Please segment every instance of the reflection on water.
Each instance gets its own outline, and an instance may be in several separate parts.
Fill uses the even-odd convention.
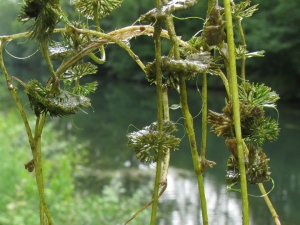
[[[156,103],[155,99],[156,93],[155,86],[144,86],[132,84],[117,83],[107,84],[100,86],[92,101],[93,107],[87,116],[83,113],[73,117],[71,122],[65,119],[59,124],[66,128],[69,123],[69,131],[76,135],[83,140],[89,140],[91,144],[90,151],[91,167],[104,171],[122,171],[129,168],[134,172],[139,166],[133,151],[126,147],[127,140],[125,135],[136,128],[128,126],[132,124],[138,128],[148,125],[156,120]],[[294,225],[299,224],[300,216],[298,210],[300,206],[300,168],[299,164],[300,128],[300,111],[284,105],[279,105],[281,133],[278,140],[274,143],[264,144],[263,149],[271,160],[269,164],[275,184],[275,189],[270,193],[270,198],[280,216],[282,224]],[[171,153],[171,169],[168,179],[168,187],[160,201],[159,210],[159,225],[200,225],[202,221],[196,179],[192,171],[192,164],[187,137],[185,137],[180,146],[180,150]],[[241,224],[241,202],[239,193],[226,194],[225,169],[229,153],[224,144],[224,139],[218,138],[213,134],[208,134],[207,158],[217,163],[213,169],[207,168],[205,172],[205,183],[210,225],[219,224],[223,225]],[[249,197],[251,214],[251,224],[260,225],[269,225],[274,224],[269,211],[262,198]],[[130,192],[154,179],[154,171],[150,178],[146,178],[141,174],[131,173],[130,177],[124,175],[123,180],[129,193]],[[209,108],[220,112],[224,105],[225,93],[209,93]],[[195,89],[188,92],[192,115],[197,115],[201,108],[201,97]],[[98,176],[99,182],[85,180],[86,187],[95,190],[108,183],[107,179],[101,180]],[[197,116],[194,120],[198,140],[200,140],[201,118]],[[169,103],[176,105],[179,101],[177,93],[171,92]],[[171,111],[171,119],[176,122],[181,116],[180,110]],[[249,185],[249,194],[260,195],[257,185]],[[268,191],[272,188],[271,182],[265,184]],[[180,125],[181,131],[176,135],[181,138],[184,133]],[[271,115],[277,117],[276,111],[270,111]],[[73,123],[81,129],[74,128]],[[182,119],[178,122],[183,123]]]
[[[166,219],[160,219],[160,225],[165,225],[169,224],[176,225],[183,225],[181,224],[192,225],[201,224],[201,211],[199,210],[200,206],[197,184],[193,173],[189,171],[178,171],[178,169],[171,168],[168,178],[168,187],[161,199],[162,208],[168,206],[172,210],[168,220]],[[209,220],[209,224],[216,225],[222,224],[223,225],[242,224],[241,213],[241,204],[239,199],[237,199],[235,194],[229,194],[225,192],[226,188],[225,184],[221,185],[217,184],[219,182],[214,179],[213,181],[209,175],[205,177],[205,187]]]

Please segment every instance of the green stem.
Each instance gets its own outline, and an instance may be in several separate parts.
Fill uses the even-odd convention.
[[[41,144],[41,137],[46,118],[46,113],[45,113],[40,116],[37,116],[36,121],[34,140],[35,142],[35,148],[32,149],[33,158],[34,160],[36,179],[39,193],[40,201],[40,208],[41,208],[40,212],[40,216],[41,224],[45,223],[47,225],[53,225],[53,222],[49,211],[46,202],[44,192],[44,183],[42,169],[42,165]]]
[[[218,72],[218,74],[222,80],[226,90],[226,92],[229,98],[231,98],[230,90],[228,80],[225,75],[222,71],[222,70],[219,69]]]
[[[44,57],[49,70],[53,80],[56,80],[57,78],[57,77],[53,68],[53,65],[50,58],[49,54],[48,43],[43,41],[44,42],[40,42],[40,45],[41,51]]]
[[[242,18],[238,17],[236,19],[237,23],[238,31],[239,29],[239,34],[241,39],[241,43],[244,48],[246,48],[246,42],[244,34],[242,27],[242,23],[241,25]],[[242,82],[245,82],[246,78],[245,77],[245,71],[246,59],[245,54],[242,54],[241,61],[241,74]]]
[[[170,149],[167,149],[164,153],[164,157],[163,168],[162,172],[161,179],[160,183],[163,184],[167,183],[167,176],[169,167],[170,157]],[[169,121],[170,119],[169,109],[168,96],[168,89],[166,85],[162,86],[163,101],[163,105],[164,119],[165,121]]]
[[[153,35],[155,47],[156,71],[156,77],[157,99],[157,121],[158,131],[162,132],[163,116],[163,106],[162,87],[162,83],[161,60],[161,41],[160,34],[162,29],[161,27],[162,23],[161,20],[157,20],[155,24],[154,29],[154,35]],[[152,209],[151,216],[151,220],[150,224],[155,225],[156,223],[156,217],[158,202],[158,196],[160,180],[162,168],[163,149],[161,143],[158,147],[158,157],[156,165],[156,175],[154,188],[153,199]],[[158,8],[161,6],[157,2],[156,7]]]
[[[100,54],[101,54],[101,58],[100,59],[93,53],[92,52],[88,54],[91,59],[95,62],[99,64],[101,64],[105,63],[106,59],[106,57],[105,50],[103,45],[102,44],[99,48]],[[98,10],[98,1],[95,1],[91,4],[93,4],[94,16],[94,20],[96,27],[96,31],[100,32],[101,31],[99,19]]]
[[[187,95],[185,79],[179,75],[179,80],[180,100],[182,112],[185,119],[185,124],[187,132],[189,138],[190,146],[195,173],[196,173],[198,184],[198,189],[200,197],[202,213],[202,219],[204,225],[208,225],[208,217],[206,201],[203,178],[201,168],[199,161],[199,157],[197,147],[194,128],[193,127],[193,119],[188,108]],[[166,19],[166,22],[170,39],[171,40],[175,59],[180,59],[179,47],[179,43],[176,34],[172,17],[168,16]]]
[[[11,80],[4,64],[2,52],[2,43],[0,39],[0,65],[5,77],[7,81],[8,88],[11,92],[19,110],[25,126],[28,138],[31,148],[33,156],[35,168],[36,179],[39,192],[40,200],[40,218],[41,224],[45,224],[44,221],[48,225],[52,225],[53,223],[48,209],[45,201],[44,192],[44,185],[42,171],[41,143],[41,136],[46,117],[46,114],[43,114],[40,122],[40,117],[37,117],[34,138],[32,132],[27,119],[24,109],[20,100],[17,94],[17,88],[12,85]],[[46,215],[46,220],[45,218]]]
[[[100,32],[87,30],[85,29],[78,29],[74,27],[71,27],[75,30],[80,33],[85,33],[95,35],[102,38],[107,40],[94,42],[89,45],[86,47],[81,51],[63,62],[57,70],[56,73],[59,76],[63,73],[72,65],[78,61],[86,55],[90,53],[94,50],[98,48],[102,45],[107,44],[110,42],[114,42],[115,43],[128,52],[130,56],[134,59],[144,72],[146,73],[145,69],[145,65],[144,65],[136,54],[123,42],[121,41],[124,39],[119,39],[109,34],[105,34]],[[126,32],[130,32],[128,31],[134,29],[125,29]],[[111,33],[116,35],[117,36],[118,35],[112,32]],[[135,26],[135,30],[137,30],[136,28]]]
[[[198,157],[197,147],[194,129],[193,126],[193,119],[190,113],[188,106],[187,99],[186,84],[184,78],[179,77],[179,78],[180,100],[182,112],[185,119],[185,125],[187,132],[190,144],[190,146],[192,157],[193,164],[195,173],[196,173],[198,184],[198,189],[200,197],[202,213],[202,216],[203,224],[206,225],[208,224],[208,216],[207,212],[206,199],[205,195],[203,178],[199,161],[199,155]]]
[[[238,92],[238,87],[236,70],[235,49],[233,30],[232,19],[231,11],[230,0],[224,0],[224,5],[226,21],[227,36],[228,48],[229,52],[230,82],[230,88],[232,96],[233,112],[234,125],[237,144],[240,176],[241,187],[242,201],[243,225],[249,225],[249,212],[248,199],[247,184],[245,166],[245,158],[243,148],[243,143],[241,130],[240,115],[240,110]]]
[[[135,218],[135,217],[149,206],[152,204],[153,204],[153,200],[152,200],[146,204],[142,207],[132,216],[131,217],[130,219],[126,221],[124,225],[126,225]],[[165,183],[158,196],[158,198],[163,194],[167,187],[167,183]]]
[[[202,133],[201,150],[200,155],[202,159],[205,159],[206,154],[206,150],[207,130],[207,75],[205,72],[202,76]]]
[[[2,40],[0,40],[0,66],[2,70],[4,75],[7,82],[8,89],[9,89],[16,103],[26,129],[27,134],[30,146],[32,147],[30,148],[34,148],[35,145],[31,129],[27,119],[27,117],[22,104],[18,96],[17,91],[17,87],[14,87],[12,83],[11,84],[11,79],[6,69],[3,58],[3,53],[2,48],[3,50],[3,44],[6,42]]]
[[[278,214],[277,214],[275,209],[272,204],[268,196],[262,183],[258,183],[258,186],[268,207],[271,213],[273,218],[276,225],[281,225]]]
[[[202,213],[202,220],[204,225],[208,225],[208,216],[207,212],[206,199],[205,195],[203,178],[199,161],[199,155],[198,157],[197,147],[194,129],[193,126],[193,119],[191,115],[188,107],[187,98],[186,84],[184,78],[180,77],[179,78],[180,100],[182,112],[185,119],[185,125],[187,132],[190,144],[190,146],[192,157],[193,164],[195,173],[197,177],[198,185],[198,189],[200,197]]]
[[[48,88],[51,84],[52,86],[51,88],[52,94],[57,93],[61,90],[60,89],[59,79],[54,70],[53,65],[50,58],[49,50],[48,46],[48,42],[44,41],[40,42],[40,47],[42,54],[43,55],[49,70],[51,75],[51,77],[48,82],[47,85]]]

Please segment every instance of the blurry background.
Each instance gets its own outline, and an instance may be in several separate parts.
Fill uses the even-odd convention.
[[[134,152],[126,146],[127,141],[126,134],[148,125],[156,120],[156,87],[148,84],[144,74],[126,52],[117,46],[106,46],[107,62],[99,67],[98,74],[87,77],[85,81],[98,80],[99,84],[97,92],[91,96],[93,108],[87,110],[88,115],[83,112],[63,119],[49,118],[43,137],[43,147],[48,201],[55,220],[56,224],[121,224],[143,205],[151,199],[155,165],[142,165],[135,159]],[[295,225],[300,221],[299,209],[300,179],[299,165],[300,127],[300,70],[298,64],[300,53],[299,25],[300,17],[298,11],[300,4],[299,0],[280,1],[280,0],[251,1],[259,6],[259,10],[250,18],[243,20],[248,50],[253,51],[266,50],[265,58],[248,59],[246,76],[250,81],[265,83],[278,93],[282,99],[278,102],[279,120],[281,131],[278,140],[274,143],[267,143],[262,147],[270,159],[270,170],[276,186],[270,196],[283,224]],[[23,124],[6,86],[4,77],[0,75],[0,153],[1,157],[0,176],[0,224],[15,225],[38,224],[38,212],[37,193],[34,176],[24,169],[24,164],[31,159],[29,146]],[[187,137],[183,138],[179,151],[171,152],[171,166],[168,182],[168,187],[162,198],[159,207],[159,225],[201,225],[201,214]],[[224,144],[224,139],[209,134],[208,139],[207,158],[218,163],[213,169],[207,168],[205,172],[206,195],[209,209],[210,224],[241,224],[241,207],[238,193],[226,193],[225,169],[229,153]],[[102,29],[106,32],[133,24],[139,16],[152,8],[153,2],[124,0],[122,6],[101,22]],[[25,81],[35,78],[45,82],[49,77],[45,64],[38,53],[25,60],[17,60],[4,52],[8,73]],[[28,25],[23,26],[17,22],[17,17],[22,1],[0,0],[0,36],[25,31]],[[224,105],[226,95],[220,79],[215,76],[209,76],[209,109],[220,112]],[[262,198],[249,197],[250,203],[252,224],[273,224],[272,218]],[[144,63],[153,61],[153,41],[151,37],[140,37],[130,41],[132,50],[141,58]],[[196,87],[201,88],[201,82],[189,81],[189,98],[192,113],[195,117],[196,134],[200,135],[201,123],[201,116],[197,116],[201,108],[201,97]],[[37,47],[36,43],[25,39],[11,42],[5,47],[8,52],[18,57],[26,57],[36,51]],[[177,34],[186,40],[203,28],[200,19],[176,20]],[[198,5],[190,9],[175,14],[179,17],[196,16],[205,18],[207,1],[201,1]],[[150,211],[146,210],[131,224],[148,224]],[[69,6],[69,1],[64,1],[64,8],[73,20],[78,18],[73,6]],[[183,125],[180,109],[171,112],[171,119]],[[27,98],[22,92],[21,86],[19,92],[29,116],[31,112]],[[170,90],[170,104],[179,104],[179,98],[175,91]],[[258,186],[250,185],[248,193],[259,196]],[[184,128],[178,125],[178,137],[184,137]],[[274,118],[278,116],[274,109],[267,112]],[[266,184],[266,190],[272,189],[272,182]],[[166,54],[168,50],[168,41],[164,40]],[[198,146],[202,136],[197,136]]]

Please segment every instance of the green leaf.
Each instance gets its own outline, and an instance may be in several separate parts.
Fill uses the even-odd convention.
[[[174,84],[173,87],[176,88],[177,84],[176,80],[178,79],[178,75],[182,76],[186,79],[190,79],[195,77],[199,73],[208,72],[210,68],[213,63],[213,60],[209,52],[199,52],[197,53],[193,53],[186,55],[184,59],[177,60],[172,57],[163,56],[162,61],[161,68],[163,73],[166,72],[169,72],[168,81],[169,84]],[[148,63],[145,69],[146,71],[149,82],[155,82],[156,77],[155,72],[155,65],[156,61],[152,62],[153,63]]]
[[[249,53],[246,49],[246,47],[241,45],[238,45],[240,46],[236,48],[236,58],[238,59],[242,57],[243,56],[247,57],[245,58],[260,57],[264,57],[264,55],[265,51],[261,50],[263,51],[258,51]]]
[[[250,17],[252,16],[254,12],[258,10],[258,4],[254,5],[250,7],[250,1],[248,0],[243,2],[242,2],[233,6],[232,12],[234,17],[244,18],[246,17]]]
[[[246,175],[248,183],[253,184],[261,183],[270,179],[270,173],[268,163],[270,161],[260,147],[255,146],[251,144],[247,144],[247,149],[249,150],[249,154],[245,157],[246,164],[245,162]],[[226,144],[229,149],[233,154],[229,158],[227,162],[227,173],[226,178],[228,185],[232,186],[240,181],[240,173],[239,169],[237,153],[236,152],[237,150],[231,148],[236,148],[236,139],[227,139]],[[233,143],[228,146],[228,141]]]
[[[275,91],[271,91],[271,88],[266,86],[263,84],[257,84],[246,82],[245,83],[240,85],[239,88],[239,96],[240,100],[250,105],[253,105],[263,107],[267,107],[276,109],[276,102],[279,98],[279,96]]]
[[[249,140],[253,141],[259,144],[260,145],[262,145],[266,140],[272,142],[276,140],[279,134],[280,129],[279,129],[277,121],[268,117],[264,117],[259,119],[254,120],[249,129],[250,131],[250,135]]]
[[[67,25],[66,28],[66,32],[62,32],[62,35],[68,46],[69,45],[72,49],[77,50],[79,50],[83,48],[88,44],[90,43],[91,39],[91,38],[88,34],[84,34],[76,32],[72,27],[72,26],[79,29],[88,29],[88,26],[80,21],[79,21],[72,22],[71,26]]]
[[[97,81],[93,81],[95,82],[88,83],[77,87],[77,86],[74,87],[67,90],[70,91],[70,92],[78,95],[82,95],[86,96],[90,94],[95,92],[97,88],[98,84],[98,82]]]
[[[177,130],[174,122],[170,121],[163,121],[163,130],[158,132],[157,128],[157,122],[152,123],[150,126],[146,126],[141,130],[130,133],[127,135],[128,139],[128,147],[135,149],[136,157],[142,162],[149,163],[156,162],[158,154],[158,146],[161,145],[163,150],[172,149],[176,150],[181,140],[170,134]]]
[[[204,46],[205,42],[205,41],[204,37],[200,36],[202,37],[192,37],[188,42],[189,45],[199,50]]]
[[[112,11],[120,6],[123,0],[72,0],[71,2],[74,4],[78,12],[79,12],[89,19],[94,19],[95,11],[96,9],[99,16],[99,19],[101,19],[105,17],[110,14],[111,14]]]
[[[41,83],[36,80],[31,80],[25,86],[25,93],[27,93],[30,103],[31,107],[34,111],[37,116],[41,114],[41,113],[45,113],[49,112],[50,116],[55,117],[63,117],[71,114],[75,114],[78,112],[78,108],[85,108],[91,106],[90,99],[82,95],[77,95],[68,91],[61,91],[59,94],[55,95],[49,90],[43,87]]]
[[[66,16],[61,9],[59,4],[59,0],[25,0],[24,5],[21,12],[18,17],[18,20],[23,23],[27,23],[30,19],[35,18],[34,24],[27,29],[32,32],[29,37],[31,39],[36,39],[40,42],[45,42],[49,41],[56,25],[62,18],[67,22]]]
[[[76,65],[66,71],[66,73],[70,75],[67,79],[78,79],[86,75],[92,74],[96,74],[97,72],[97,66],[89,62],[88,63],[84,63]]]

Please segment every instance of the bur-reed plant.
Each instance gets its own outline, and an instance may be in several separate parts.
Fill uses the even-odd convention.
[[[88,96],[96,90],[97,82],[82,84],[81,78],[87,75],[97,73],[97,64],[106,63],[105,45],[116,44],[127,52],[146,75],[148,81],[156,85],[157,93],[157,121],[142,129],[128,134],[128,146],[134,149],[137,158],[144,162],[156,163],[156,174],[152,199],[133,216],[126,224],[136,217],[143,209],[152,204],[150,224],[155,224],[159,198],[167,187],[167,173],[172,149],[178,149],[180,139],[171,134],[176,131],[177,122],[170,121],[168,102],[168,89],[173,88],[178,92],[184,125],[189,141],[194,170],[197,179],[203,224],[209,224],[203,176],[206,166],[212,166],[216,163],[206,159],[206,144],[207,122],[212,124],[212,131],[226,138],[226,144],[232,155],[228,161],[226,178],[230,187],[240,181],[244,225],[249,224],[249,213],[247,183],[258,184],[269,207],[271,207],[261,183],[270,179],[268,160],[261,147],[265,140],[275,141],[279,131],[277,121],[265,116],[264,111],[266,107],[276,108],[275,102],[279,99],[278,95],[262,84],[252,84],[246,80],[246,58],[264,55],[262,51],[251,53],[247,51],[246,39],[242,27],[242,19],[251,16],[257,9],[257,5],[251,6],[249,0],[236,4],[232,1],[224,0],[223,8],[217,0],[208,0],[207,14],[200,31],[186,42],[177,35],[172,15],[177,11],[192,7],[197,4],[199,0],[155,0],[153,9],[140,16],[133,25],[105,33],[100,26],[100,21],[121,5],[122,0],[71,0],[70,2],[85,20],[71,22],[61,8],[59,0],[25,0],[18,21],[25,23],[32,21],[27,32],[4,36],[0,36],[0,65],[7,83],[7,86],[15,101],[25,126],[33,157],[26,165],[29,172],[35,171],[40,201],[40,224],[54,224],[45,198],[42,151],[42,134],[47,117],[65,117],[91,106]],[[45,84],[37,80],[32,80],[26,83],[19,78],[8,73],[4,62],[3,48],[7,42],[27,36],[28,41],[36,41],[47,65],[49,71],[48,80]],[[202,144],[198,146],[192,114],[189,109],[187,80],[191,80],[202,75]],[[216,75],[222,79],[227,96],[223,113],[209,112],[207,117],[207,83],[208,75]],[[127,41],[142,35],[153,36],[155,59],[146,65],[130,48]],[[28,96],[30,104],[36,118],[33,132],[18,94],[18,89],[15,82],[19,82]],[[162,55],[162,38],[170,40],[171,47],[168,55]],[[237,47],[233,29],[233,17],[242,43]],[[236,61],[239,57],[241,61],[241,78],[239,82],[236,69]],[[54,42],[53,33],[61,33],[62,41]],[[280,224],[275,211],[273,215],[276,224]],[[95,26],[89,26],[88,20],[94,21]],[[84,62],[89,57],[93,62]],[[100,57],[96,56],[96,51],[100,52]],[[58,66],[54,67],[53,60]]]

